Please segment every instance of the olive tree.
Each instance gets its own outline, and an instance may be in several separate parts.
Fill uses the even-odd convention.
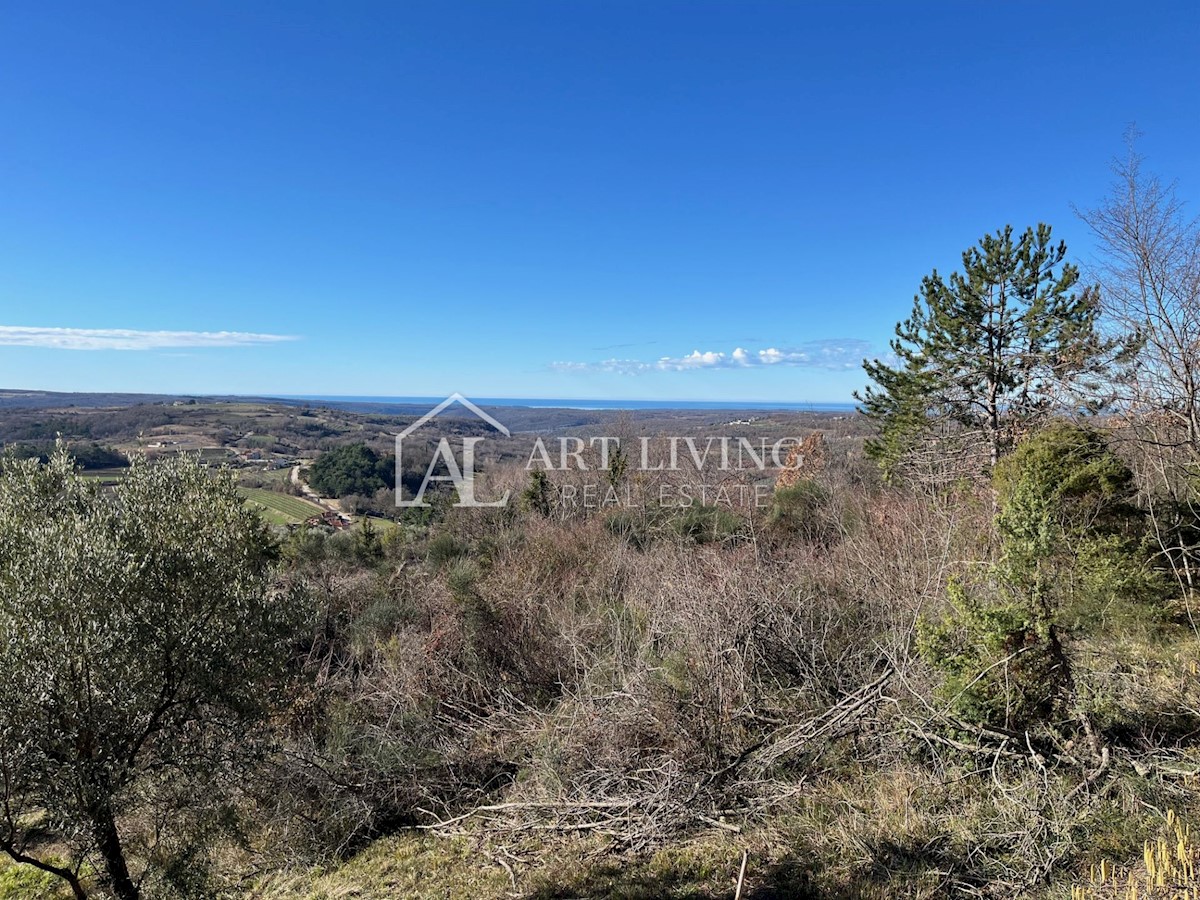
[[[12,859],[65,878],[76,897],[86,897],[93,882],[122,900],[137,898],[156,880],[175,896],[185,892],[185,877],[203,869],[204,846],[230,808],[222,803],[263,747],[262,726],[286,687],[287,663],[303,610],[301,594],[281,588],[273,579],[274,546],[264,523],[244,505],[230,477],[183,457],[155,464],[136,460],[125,478],[108,491],[79,475],[61,448],[48,462],[5,460],[0,477],[0,846]],[[70,848],[68,859],[46,854],[50,843]]]

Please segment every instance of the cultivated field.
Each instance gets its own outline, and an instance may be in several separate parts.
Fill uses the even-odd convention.
[[[252,488],[242,488],[241,491],[249,503],[258,508],[265,519],[272,524],[296,524],[302,522],[312,516],[321,514],[323,510],[319,506],[301,498],[266,489]]]

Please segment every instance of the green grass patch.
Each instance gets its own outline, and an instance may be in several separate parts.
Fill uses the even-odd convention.
[[[235,476],[243,487],[250,488],[263,488],[275,491],[281,491],[290,480],[291,467],[275,468],[267,468],[260,466],[252,465],[244,468],[235,469]]]
[[[374,516],[355,516],[353,520],[351,531],[359,530],[363,527],[364,523],[369,522],[371,526],[381,537],[390,533],[401,527],[398,523],[392,520]]]
[[[86,470],[82,472],[82,476],[87,479],[93,479],[98,481],[104,486],[115,484],[124,478],[129,470],[126,466],[121,468],[114,468]]]
[[[265,519],[270,523],[283,525],[300,523],[312,516],[321,514],[324,509],[303,498],[261,488],[240,488],[241,492],[249,503],[260,511]]]
[[[66,882],[54,875],[42,871],[30,865],[21,865],[10,862],[6,859],[0,859],[0,900],[30,900],[35,897],[44,900],[70,900],[72,894]],[[55,863],[62,864],[61,860],[54,859]]]
[[[401,897],[413,900],[497,900],[512,897],[540,900],[581,897],[617,900],[698,900],[732,896],[740,861],[740,845],[725,835],[710,836],[668,847],[651,854],[625,855],[606,853],[603,842],[593,839],[560,839],[544,842],[531,838],[492,843],[485,836],[444,838],[409,833],[379,840],[347,863],[330,869],[274,875],[262,879],[249,893],[253,900],[332,900],[351,897],[360,900],[391,900]],[[772,864],[760,854],[754,859],[760,887],[765,882],[764,871]],[[804,897],[790,885],[768,896]]]

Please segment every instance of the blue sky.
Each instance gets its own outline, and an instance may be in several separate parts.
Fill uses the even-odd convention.
[[[1184,3],[836,3],[623,1],[66,3],[11,0],[0,18],[0,387],[73,390],[523,397],[842,401],[863,381],[858,358],[880,353],[926,272],[956,267],[961,251],[989,230],[1049,221],[1081,262],[1091,253],[1087,232],[1071,212],[1102,197],[1126,126],[1136,121],[1148,167],[1178,181],[1185,198],[1200,193],[1200,6]]]

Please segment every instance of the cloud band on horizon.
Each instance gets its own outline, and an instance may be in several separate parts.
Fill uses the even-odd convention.
[[[832,370],[851,370],[861,365],[863,359],[872,355],[872,348],[869,342],[856,339],[826,339],[806,342],[791,348],[782,349],[774,347],[751,352],[739,346],[730,353],[696,350],[682,357],[664,357],[651,361],[628,359],[610,359],[597,362],[555,362],[550,364],[551,369],[563,372],[602,372],[630,375],[636,375],[657,372],[759,368],[774,366],[814,368]]]
[[[129,329],[99,329],[17,326],[0,325],[0,346],[10,346],[73,350],[115,350],[138,351],[172,348],[238,347],[268,344],[297,340],[298,336],[227,331],[212,332],[192,331],[156,331]]]

